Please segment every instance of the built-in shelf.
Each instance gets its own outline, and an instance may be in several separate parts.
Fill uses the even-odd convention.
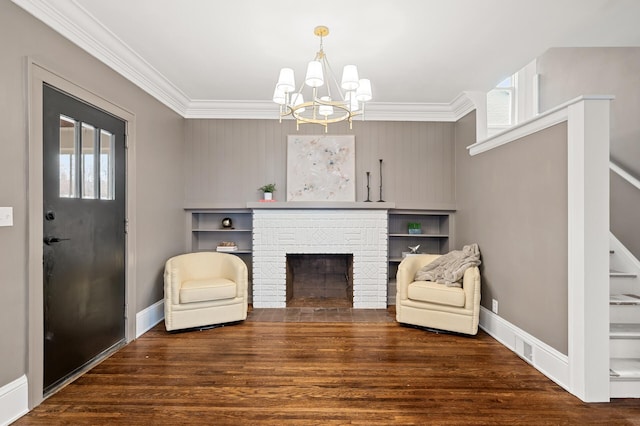
[[[187,245],[192,252],[216,251],[217,246],[223,241],[232,241],[236,243],[238,250],[220,252],[235,255],[241,258],[247,266],[249,277],[249,286],[252,286],[252,213],[250,209],[202,208],[185,208],[188,232]],[[227,228],[221,224],[225,218],[231,219],[232,227]],[[251,287],[249,292],[251,301]]]
[[[240,232],[252,232],[252,230],[250,229],[237,229],[233,228],[229,229],[224,228],[220,229],[192,229],[192,232],[223,232],[227,233]]]
[[[389,287],[394,286],[398,266],[403,259],[403,253],[409,252],[411,247],[419,246],[418,253],[435,254],[443,254],[448,252],[452,243],[451,235],[453,218],[453,210],[413,210],[394,209],[389,211],[388,216],[389,235],[388,235]],[[419,224],[419,230],[414,233],[409,232],[409,224]]]
[[[389,237],[396,237],[417,238],[449,238],[449,234],[420,234],[398,233],[391,233],[390,232]]]

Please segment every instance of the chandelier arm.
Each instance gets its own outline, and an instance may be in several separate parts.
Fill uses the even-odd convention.
[[[304,88],[304,80],[300,85],[300,86],[297,92],[294,92],[298,95],[302,95],[302,92]],[[293,97],[291,97],[290,100],[290,102],[293,102]]]
[[[313,119],[316,119],[317,117],[317,101],[316,103],[317,95],[317,89],[318,88],[314,87],[312,89],[312,100],[311,100],[313,107],[312,105],[313,115]]]
[[[345,101],[345,98],[339,83],[337,82],[335,74],[328,60],[325,55],[325,57],[326,65],[329,70],[329,74],[338,91],[341,100]],[[327,82],[327,87],[329,87],[329,85]]]
[[[330,71],[330,67],[328,67],[328,63],[326,57],[327,56],[324,56],[321,61],[324,75],[325,75],[327,95],[332,99],[331,90],[330,78],[333,77],[329,72]]]

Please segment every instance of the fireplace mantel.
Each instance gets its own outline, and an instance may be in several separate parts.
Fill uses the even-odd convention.
[[[254,209],[305,209],[309,210],[322,209],[340,209],[359,210],[363,209],[370,210],[386,210],[395,208],[395,202],[337,202],[305,201],[285,202],[271,201],[269,202],[247,202],[247,208]]]

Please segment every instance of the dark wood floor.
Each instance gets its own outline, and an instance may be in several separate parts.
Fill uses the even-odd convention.
[[[474,338],[445,334],[437,334],[387,321],[371,322],[279,322],[247,321],[241,324],[202,331],[174,334],[167,334],[162,323],[106,360],[54,395],[15,424],[20,425],[88,424],[101,425],[274,424],[325,424],[550,425],[640,425],[640,400],[617,400],[609,404],[585,404],[563,390],[482,331]]]

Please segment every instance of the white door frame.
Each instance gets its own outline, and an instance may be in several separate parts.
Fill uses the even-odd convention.
[[[125,237],[125,339],[127,343],[135,339],[136,333],[135,327],[136,311],[135,291],[136,287],[135,276],[136,231],[135,220],[135,115],[100,96],[71,82],[38,63],[31,58],[27,58],[28,125],[29,127],[28,140],[28,286],[27,312],[28,318],[28,341],[27,378],[30,409],[40,404],[43,399],[44,348],[43,305],[43,274],[42,270],[43,248],[43,225],[43,164],[42,87],[45,82],[67,93],[116,116],[126,122],[126,183],[125,214],[128,221],[128,232]]]

